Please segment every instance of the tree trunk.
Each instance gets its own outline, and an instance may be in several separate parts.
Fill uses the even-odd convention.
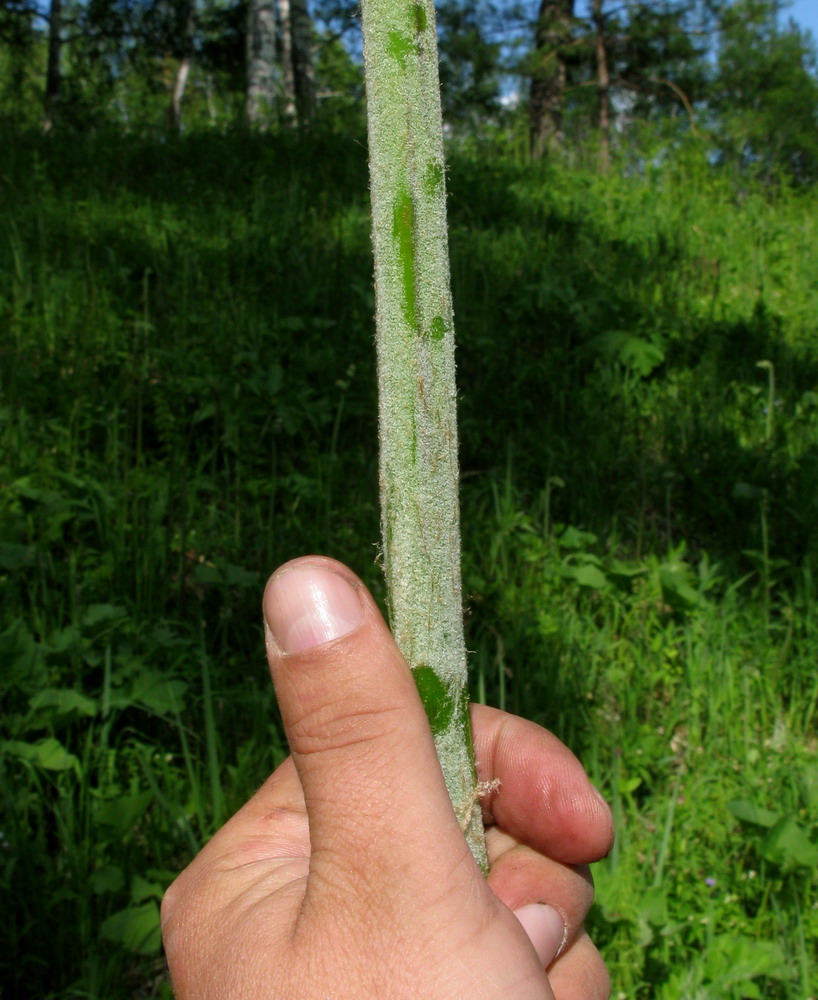
[[[603,173],[607,173],[610,165],[610,84],[605,33],[604,16],[602,9],[602,0],[593,0],[592,11],[592,20],[594,24],[599,103],[600,157],[600,168]]]
[[[172,131],[177,132],[181,131],[182,117],[182,102],[189,77],[193,57],[195,28],[195,0],[189,0],[185,19],[181,58],[176,73],[169,112],[169,124]]]
[[[282,81],[283,117],[285,124],[297,124],[297,111],[293,62],[293,32],[291,6],[290,0],[278,0],[279,6],[279,11]]]
[[[249,0],[246,29],[246,90],[245,109],[247,121],[251,128],[266,129],[272,124],[275,105],[275,29],[275,11],[274,0]]]
[[[533,158],[540,158],[550,150],[561,145],[564,137],[563,124],[563,101],[566,78],[566,68],[561,49],[569,41],[573,14],[573,0],[541,0],[535,37],[537,64],[530,86],[530,145]]]
[[[46,80],[44,99],[44,115],[43,126],[45,131],[50,130],[54,123],[61,90],[61,40],[62,18],[62,0],[51,0],[49,19],[49,29]]]
[[[301,126],[308,125],[314,117],[315,107],[315,85],[312,61],[312,23],[307,7],[306,0],[290,0],[292,31],[292,51],[294,86],[298,121]]]

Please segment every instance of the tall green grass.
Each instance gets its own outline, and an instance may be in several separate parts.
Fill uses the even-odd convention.
[[[480,556],[470,560],[475,612],[474,644],[481,689],[497,693],[493,699],[559,732],[579,754],[613,806],[618,838],[610,858],[594,867],[599,897],[589,924],[611,967],[616,996],[675,998],[810,997],[816,981],[818,772],[815,657],[818,644],[812,594],[803,590],[784,596],[768,621],[761,601],[748,594],[749,581],[729,582],[704,555],[694,564],[682,549],[623,562],[614,538],[603,541],[570,525],[546,525],[543,498],[523,512],[513,490],[507,490],[481,513],[491,533]]]
[[[290,556],[317,549],[349,561],[378,593],[374,371],[365,153],[356,137],[207,135],[157,142],[117,134],[69,137],[16,134],[0,141],[0,682],[4,709],[0,745],[0,892],[11,901],[3,924],[0,974],[15,997],[169,997],[157,933],[157,900],[173,874],[286,752],[263,661],[258,606],[265,574]],[[807,997],[818,992],[816,886],[818,807],[815,576],[818,475],[818,217],[815,194],[750,189],[709,169],[693,147],[662,167],[603,179],[585,171],[532,166],[492,151],[451,150],[452,267],[459,341],[466,591],[475,694],[550,726],[578,752],[615,807],[620,832],[614,854],[597,868],[599,900],[590,921],[611,965],[617,994],[639,998]]]

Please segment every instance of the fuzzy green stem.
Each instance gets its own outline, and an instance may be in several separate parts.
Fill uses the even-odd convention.
[[[469,722],[465,648],[462,620],[454,338],[447,243],[445,177],[434,6],[431,0],[362,0],[377,312],[381,501],[385,572],[391,624],[396,640],[412,669],[428,714],[449,793],[472,852],[485,872],[487,865]]]

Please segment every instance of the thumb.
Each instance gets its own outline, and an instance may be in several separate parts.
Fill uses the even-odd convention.
[[[309,819],[313,874],[329,859],[335,883],[342,870],[353,884],[367,884],[359,878],[364,867],[370,879],[374,869],[394,871],[397,866],[423,870],[436,886],[468,852],[445,788],[427,719],[410,672],[372,598],[361,582],[344,565],[323,557],[307,557],[285,564],[269,579],[263,601],[269,663],[283,722],[303,790]]]

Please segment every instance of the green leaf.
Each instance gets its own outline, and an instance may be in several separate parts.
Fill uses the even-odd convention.
[[[182,645],[186,642],[173,627],[166,623],[159,622],[151,631],[151,636],[160,646],[169,647],[174,647]]]
[[[115,838],[120,839],[126,836],[144,815],[153,800],[153,793],[149,790],[144,791],[136,791],[107,800],[98,803],[95,810],[95,817],[98,824],[109,828]]]
[[[0,693],[17,686],[26,691],[34,691],[46,682],[45,659],[41,648],[22,619],[18,620],[0,634]]]
[[[813,764],[805,767],[801,779],[801,783],[806,803],[811,814],[818,814],[818,765]]]
[[[197,409],[192,418],[192,423],[199,423],[214,416],[216,412],[216,408],[214,403],[210,402]]]
[[[800,868],[812,868],[818,865],[818,846],[811,841],[792,815],[788,815],[781,818],[769,831],[763,841],[761,850],[764,857],[771,862],[785,869]]]
[[[637,928],[637,944],[643,948],[648,946],[654,939],[656,930],[666,926],[668,919],[666,891],[660,886],[649,888],[639,902],[636,916]]]
[[[193,576],[198,582],[206,584],[223,584],[223,573],[215,566],[204,564],[196,564],[193,568]]]
[[[570,525],[565,528],[559,538],[560,547],[573,549],[577,550],[586,548],[596,543],[597,536],[589,532],[584,532]]]
[[[34,476],[27,476],[14,481],[10,487],[13,493],[34,502],[52,505],[68,506],[72,502],[61,494],[52,490],[46,490],[34,485]]]
[[[131,885],[131,899],[132,903],[138,904],[150,899],[161,901],[164,892],[163,888],[160,884],[146,880],[137,874],[133,879]]]
[[[607,579],[605,575],[597,566],[590,563],[585,563],[579,566],[571,566],[564,568],[563,573],[566,577],[573,579],[582,586],[596,590],[603,589],[607,583]]]
[[[223,566],[224,581],[230,586],[249,587],[253,588],[258,586],[260,582],[260,576],[259,572],[247,570],[237,565],[228,563]]]
[[[609,575],[627,578],[633,578],[644,575],[649,571],[646,566],[636,563],[627,563],[614,559],[610,564],[608,568]]]
[[[127,616],[127,610],[123,607],[118,605],[102,603],[90,605],[86,610],[82,618],[82,625],[87,627],[95,625],[102,621],[106,621],[118,619]]]
[[[92,892],[97,895],[101,895],[110,892],[117,892],[124,886],[124,877],[122,869],[117,866],[106,866],[92,873],[89,878],[89,886]]]
[[[188,686],[184,681],[173,678],[169,678],[159,671],[144,668],[133,678],[129,701],[138,703],[159,715],[166,715],[181,710]]]
[[[746,800],[729,800],[726,807],[734,817],[741,821],[753,824],[767,828],[771,827],[781,818],[781,814],[757,806]]]
[[[641,377],[647,376],[666,359],[664,350],[654,342],[623,331],[610,331],[599,336],[592,341],[592,345],[597,348],[604,358],[610,362],[617,362]]]
[[[54,630],[49,636],[46,645],[48,652],[58,653],[67,651],[77,644],[80,640],[81,636],[80,629],[77,624],[71,624],[65,628]]]
[[[638,913],[654,927],[662,927],[667,923],[668,915],[666,889],[660,886],[656,886],[647,890],[639,903]]]
[[[151,900],[140,905],[128,907],[113,914],[105,920],[101,927],[101,934],[107,940],[120,945],[134,953],[147,956],[157,954],[161,946],[161,934],[158,902]]]
[[[724,934],[715,938],[707,950],[705,962],[708,980],[720,990],[720,995],[727,997],[729,988],[734,984],[744,984],[760,976],[786,981],[793,977],[793,971],[782,949],[777,943],[754,939],[741,935]],[[743,995],[747,995],[746,986],[742,985]]]
[[[258,586],[261,581],[261,574],[256,571],[247,570],[240,566],[228,563],[217,565],[197,564],[193,569],[193,575],[201,583],[253,588]]]
[[[95,716],[99,708],[96,701],[72,689],[45,689],[34,695],[29,701],[30,714],[27,722],[30,727],[35,728],[48,725],[66,724],[81,716],[88,718]]]
[[[701,595],[689,584],[690,569],[684,564],[672,564],[660,567],[659,578],[665,600],[672,606],[693,607],[701,602]]]
[[[14,740],[6,741],[0,745],[0,750],[45,770],[56,771],[75,770],[78,775],[80,771],[78,758],[72,754],[55,738],[47,738],[33,743]]]

